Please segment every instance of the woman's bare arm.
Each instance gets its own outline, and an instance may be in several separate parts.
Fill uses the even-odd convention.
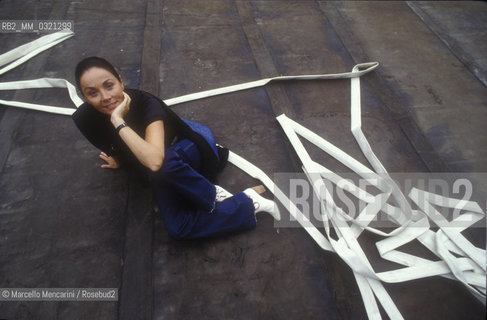
[[[164,158],[164,125],[162,120],[157,120],[148,125],[145,131],[145,139],[141,138],[134,130],[127,126],[122,128],[119,132],[119,135],[132,152],[141,163],[152,171],[156,171],[161,168]],[[124,122],[123,118],[129,110],[130,98],[124,92],[125,100],[111,113],[111,121],[115,128],[116,128]]]

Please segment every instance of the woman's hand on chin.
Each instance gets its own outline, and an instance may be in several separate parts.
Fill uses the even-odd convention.
[[[116,169],[120,167],[119,163],[117,162],[115,158],[107,155],[106,153],[102,152],[101,152],[99,156],[100,158],[106,162],[106,164],[101,165],[101,168]]]
[[[118,127],[120,124],[124,122],[123,120],[126,114],[128,113],[131,100],[131,99],[127,93],[123,92],[124,98],[124,100],[115,108],[111,114],[111,121],[114,126],[114,127]]]

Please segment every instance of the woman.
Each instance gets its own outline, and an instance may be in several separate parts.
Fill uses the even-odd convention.
[[[206,126],[179,118],[162,100],[144,91],[129,89],[125,89],[122,78],[109,62],[99,57],[88,57],[77,64],[75,72],[76,84],[86,101],[73,115],[73,119],[80,131],[93,145],[102,150],[99,157],[106,162],[101,168],[118,169],[122,164],[132,169],[147,171],[157,202],[169,235],[176,239],[191,239],[222,234],[243,230],[255,227],[256,223],[255,213],[262,211],[270,212],[276,219],[280,219],[279,211],[275,203],[262,197],[252,187],[233,196],[222,188],[214,184],[217,173],[225,166],[229,151],[215,144],[213,134]]]

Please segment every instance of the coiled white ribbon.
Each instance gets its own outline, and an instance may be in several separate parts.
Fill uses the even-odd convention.
[[[265,185],[322,249],[336,252],[351,268],[358,284],[369,319],[381,319],[377,299],[391,319],[403,319],[400,313],[381,282],[395,283],[437,275],[460,281],[480,300],[485,304],[486,283],[486,251],[476,247],[463,236],[461,232],[483,218],[485,214],[476,202],[448,198],[413,188],[408,196],[422,211],[412,210],[409,202],[373,152],[361,129],[360,77],[378,67],[377,61],[355,65],[351,72],[323,75],[279,76],[186,95],[165,100],[166,104],[171,105],[263,86],[274,81],[301,80],[351,79],[351,130],[364,155],[375,171],[364,165],[328,141],[281,114],[277,119],[294,148],[303,165],[303,170],[309,179],[320,204],[326,236],[315,227],[310,221],[262,170],[230,150],[229,161]],[[41,38],[0,55],[0,68],[0,75],[10,70],[43,51],[72,36],[72,32],[58,32]],[[319,163],[313,161],[299,139],[298,134],[329,154],[378,188],[382,192],[374,195],[334,173]],[[382,258],[406,266],[399,269],[377,273],[373,269],[357,239],[364,230],[387,237],[375,244]],[[40,88],[67,88],[71,99],[77,108],[82,102],[72,84],[63,79],[40,78],[40,79],[0,83],[0,90],[10,90]],[[366,202],[366,206],[355,219],[336,205],[323,179],[328,180]],[[0,100],[0,104],[70,116],[76,109],[12,101]],[[442,260],[433,261],[402,252],[397,248],[416,239]],[[398,226],[389,234],[368,225],[381,211],[388,215]],[[452,221],[447,221],[432,205],[461,209],[465,212]],[[436,232],[430,230],[430,220],[435,222],[440,229]],[[333,239],[330,235],[330,223],[335,229],[338,240]],[[393,206],[386,202],[391,196],[399,206]]]

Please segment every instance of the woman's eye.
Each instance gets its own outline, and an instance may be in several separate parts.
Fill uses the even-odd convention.
[[[109,83],[107,85],[106,83],[106,88],[112,88],[113,86],[113,84]]]
[[[96,95],[96,92],[94,91],[90,92],[89,91],[89,95],[93,97],[94,96]]]

